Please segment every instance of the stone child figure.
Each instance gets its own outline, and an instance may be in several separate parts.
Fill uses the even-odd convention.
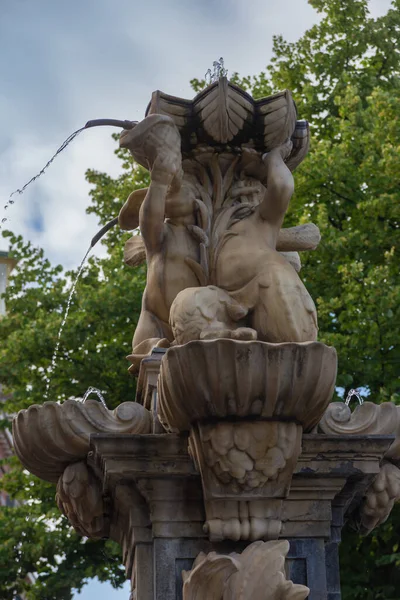
[[[215,269],[215,284],[225,290],[241,305],[246,308],[249,314],[247,325],[257,331],[259,340],[276,343],[289,341],[298,342],[312,341],[317,339],[317,319],[315,306],[310,296],[295,270],[276,249],[278,235],[294,189],[293,175],[284,162],[291,150],[291,142],[287,142],[267,153],[263,158],[267,170],[265,195],[259,204],[248,215],[234,221],[221,244]]]
[[[197,223],[201,200],[196,199],[196,187],[182,171],[179,133],[171,119],[153,114],[131,130],[122,133],[120,141],[121,147],[128,148],[136,159],[149,167],[151,172],[151,182],[143,200],[142,190],[134,191],[120,212],[119,219],[122,229],[132,229],[139,225],[145,249],[147,265],[147,282],[142,301],[142,308],[138,324],[134,334],[132,354],[128,357],[132,364],[131,372],[136,372],[142,358],[150,353],[155,346],[168,347],[174,338],[169,322],[170,308],[178,293],[185,289],[200,285],[199,281],[187,260],[199,263],[199,243],[190,231]],[[230,304],[236,304],[233,299]]]
[[[141,315],[134,335],[132,355],[128,357],[132,364],[131,372],[137,371],[141,360],[156,346],[168,347],[173,341],[189,340],[189,329],[193,338],[232,337],[238,339],[257,339],[276,343],[289,341],[300,342],[315,340],[317,335],[316,311],[312,300],[293,267],[276,249],[284,217],[294,188],[292,175],[285,163],[292,149],[292,141],[279,145],[263,156],[265,176],[246,183],[234,177],[229,193],[234,201],[230,209],[210,207],[204,205],[201,180],[182,170],[181,136],[172,118],[153,113],[133,128],[121,134],[120,145],[129,149],[136,160],[152,172],[149,189],[133,192],[118,216],[122,229],[132,229],[139,225],[147,263],[147,285],[143,296]],[[207,251],[198,235],[215,210],[230,215],[215,247],[211,235]],[[199,276],[199,268],[205,250],[213,258],[208,282]],[[215,303],[215,298],[222,303],[219,309]],[[140,238],[133,236],[132,242],[137,243]],[[184,325],[189,318],[191,327]],[[234,200],[235,194],[240,196],[240,200]],[[197,298],[192,302],[191,293]]]
[[[169,322],[170,307],[177,294],[185,288],[198,285],[198,280],[185,261],[185,257],[191,257],[194,261],[198,261],[198,245],[190,234],[187,226],[195,224],[196,197],[193,187],[184,179],[181,167],[180,138],[175,126],[170,118],[153,115],[143,121],[133,129],[121,133],[120,146],[129,149],[139,163],[150,159],[151,182],[143,202],[127,203],[121,211],[119,219],[124,230],[139,225],[145,248],[147,264],[147,283],[142,300],[142,309],[133,340],[133,348],[131,358],[133,372],[138,368],[141,358],[151,352],[152,347],[159,345],[168,347],[173,338]],[[136,215],[129,215],[130,210],[134,212],[140,207],[138,222],[134,223]]]

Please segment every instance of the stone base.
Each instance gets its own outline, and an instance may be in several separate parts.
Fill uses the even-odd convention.
[[[101,480],[110,522],[110,537],[119,541],[123,547],[124,561],[138,600],[176,600],[182,598],[182,570],[189,571],[198,553],[214,551],[221,554],[240,553],[248,545],[247,541],[234,541],[210,542],[203,527],[206,519],[201,479],[188,452],[188,436],[171,434],[122,436],[96,434],[91,436],[91,452],[88,458],[88,464]],[[281,537],[290,541],[290,550],[286,564],[293,582],[307,585],[311,590],[309,600],[340,600],[339,569],[337,548],[344,520],[360,502],[366,489],[379,471],[380,460],[392,442],[394,436],[334,436],[309,434],[302,437],[302,453],[298,460],[287,497],[281,499],[282,505],[281,516],[282,524]]]
[[[141,552],[142,560],[138,560],[136,564],[136,600],[182,600],[182,570],[189,571],[195,559],[200,552],[216,551],[222,554],[229,554],[233,552],[241,552],[245,547],[244,543],[224,542],[215,545],[204,539],[162,538],[154,538],[151,551],[146,554]],[[340,600],[340,587],[337,576],[331,577],[333,569],[338,575],[337,545],[326,544],[322,539],[300,539],[290,539],[290,549],[287,562],[288,576],[294,583],[308,586],[310,590],[309,600]]]

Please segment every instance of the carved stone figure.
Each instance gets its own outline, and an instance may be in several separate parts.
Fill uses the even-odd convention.
[[[248,311],[231,297],[227,292],[215,286],[205,286],[207,287],[187,288],[179,293],[172,304],[170,312],[170,321],[174,338],[178,344],[183,344],[196,339],[202,339],[231,338],[241,340],[251,340],[257,339],[257,331],[241,326]]]
[[[153,115],[121,136],[121,147],[129,147],[135,158],[140,161],[146,159],[151,172],[151,182],[139,211],[139,223],[144,242],[147,264],[147,285],[143,297],[142,310],[133,340],[133,366],[137,364],[137,355],[141,356],[147,354],[155,345],[168,345],[173,339],[169,321],[170,306],[179,292],[187,287],[198,285],[198,281],[192,269],[187,265],[186,258],[190,258],[194,261],[198,261],[198,245],[191,235],[188,226],[195,225],[196,196],[192,185],[184,179],[181,167],[180,138],[178,130],[170,118]],[[129,220],[136,215],[135,197],[131,197],[120,215],[120,223],[123,228],[130,228],[136,223]]]
[[[356,407],[353,413],[347,404],[340,402],[334,402],[328,406],[319,424],[319,428],[325,433],[340,435],[394,435],[395,439],[385,454],[378,474],[366,491],[363,501],[353,519],[362,534],[367,534],[386,521],[392,510],[395,503],[400,501],[400,407],[391,402],[385,402],[379,405],[367,401]]]
[[[285,559],[289,549],[289,544],[286,540],[269,542],[255,542],[247,547],[241,554],[220,555],[214,552],[207,554],[201,553],[196,559],[190,572],[183,572],[184,585],[183,590],[183,600],[284,600],[303,600],[308,597],[310,590],[306,586],[295,584],[286,578],[285,567]]]
[[[156,93],[148,110],[148,116],[132,129],[121,132],[120,146],[129,149],[136,160],[151,171],[151,182],[148,189],[133,192],[120,212],[119,223],[124,230],[140,227],[141,237],[133,236],[125,248],[126,262],[136,265],[146,257],[148,272],[140,319],[134,335],[132,354],[128,357],[132,364],[131,371],[136,372],[142,358],[154,347],[212,337],[232,337],[238,339],[257,339],[276,343],[288,341],[301,342],[317,340],[317,322],[315,306],[297,273],[302,265],[296,251],[315,248],[319,240],[319,232],[312,224],[286,230],[280,229],[293,191],[292,169],[304,158],[308,147],[308,124],[296,120],[296,109],[288,91],[257,102],[238,88],[222,78],[190,102]],[[219,298],[225,298],[217,312],[240,305],[233,319],[229,311],[216,327],[218,319],[209,317],[210,301],[206,291],[199,292],[198,287],[220,288]],[[204,332],[198,318],[196,327],[186,307],[191,303],[197,306],[197,317],[205,317]],[[172,329],[171,318],[185,336],[177,340]],[[184,290],[185,308],[182,303]]]
[[[302,342],[317,340],[317,321],[314,303],[292,266],[276,250],[277,239],[294,187],[292,174],[283,161],[290,153],[293,144],[289,141],[269,152],[264,158],[267,169],[266,180],[266,187],[259,192],[260,200],[255,205],[251,202],[248,212],[237,210],[236,221],[232,223],[221,241],[215,268],[215,277],[217,284],[224,289],[242,305],[246,308],[251,315],[249,325],[257,331],[259,340],[278,343],[288,341]]]

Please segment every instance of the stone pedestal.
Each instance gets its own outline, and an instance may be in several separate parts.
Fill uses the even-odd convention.
[[[101,479],[109,513],[111,537],[122,542],[126,567],[138,600],[177,600],[182,598],[182,570],[190,570],[194,559],[201,552],[215,551],[222,554],[241,551],[249,544],[243,541],[210,542],[203,526],[206,520],[200,476],[188,452],[188,434],[119,435],[93,434],[90,440],[91,451],[87,463]],[[344,519],[350,516],[352,509],[360,503],[363,494],[379,471],[380,460],[393,441],[393,436],[334,436],[309,434],[302,437],[302,453],[297,461],[289,494],[282,502],[282,528],[280,537],[290,541],[290,549],[287,562],[290,580],[310,587],[310,600],[340,600],[340,591],[337,548]]]

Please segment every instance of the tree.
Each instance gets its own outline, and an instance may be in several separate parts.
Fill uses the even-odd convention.
[[[35,403],[40,404],[46,399],[62,401],[72,397],[81,397],[90,385],[101,389],[110,409],[127,400],[134,400],[136,383],[127,372],[129,364],[124,358],[130,351],[132,334],[140,312],[141,296],[145,280],[144,266],[134,270],[123,264],[123,245],[128,236],[115,227],[104,240],[109,254],[106,259],[90,258],[81,278],[62,337],[56,368],[50,375],[51,380],[48,399],[46,395],[47,379],[70,284],[77,272],[64,273],[60,265],[53,267],[42,252],[8,231],[3,235],[9,239],[12,255],[19,261],[8,288],[6,298],[8,313],[0,322],[0,379],[10,397],[4,407],[5,413],[12,414]],[[125,578],[119,547],[110,541],[81,540],[54,504],[55,486],[42,481],[23,470],[15,456],[5,466],[8,472],[2,478],[0,486],[21,504],[0,510],[0,598],[8,600],[25,589],[29,600],[67,600],[72,598],[73,588],[79,590],[88,578],[97,577],[116,586],[121,585]],[[86,176],[93,185],[91,211],[96,212],[102,225],[115,216],[130,191],[147,185],[147,175],[141,167],[134,167],[124,159],[122,175],[115,181],[103,174],[89,171]],[[35,573],[36,581],[32,587],[26,580],[26,573]],[[2,426],[11,426],[5,419]]]
[[[397,376],[400,359],[396,333],[400,320],[399,242],[400,160],[400,52],[397,44],[400,30],[400,0],[396,0],[386,15],[378,19],[369,18],[367,0],[310,0],[310,4],[323,15],[322,21],[304,34],[296,43],[287,43],[281,36],[274,37],[274,56],[266,72],[254,77],[233,78],[259,98],[287,87],[293,91],[300,117],[310,120],[313,143],[308,157],[295,173],[296,191],[285,226],[313,220],[320,227],[323,238],[318,250],[305,256],[301,275],[317,304],[321,340],[337,347],[339,358],[338,384],[345,395],[351,387],[359,387],[363,395],[376,402],[387,400],[399,401],[400,385]],[[140,310],[140,298],[144,282],[144,268],[131,269],[122,263],[122,247],[127,236],[115,228],[104,239],[109,255],[102,260],[91,258],[83,273],[63,336],[58,365],[52,377],[49,400],[80,396],[90,384],[105,391],[109,408],[134,396],[134,382],[128,377],[123,356],[129,352],[132,332]],[[71,586],[79,588],[86,577],[114,578],[116,585],[122,578],[115,547],[109,543],[80,541],[54,507],[54,488],[24,473],[15,460],[3,484],[19,499],[30,503],[0,512],[0,564],[17,564],[0,575],[0,597],[11,598],[10,588],[23,589],[26,571],[38,572],[38,583],[30,590],[30,598],[68,599]],[[7,409],[12,412],[45,398],[46,378],[66,298],[66,286],[75,273],[63,273],[61,267],[52,267],[42,254],[8,232],[13,254],[21,261],[7,293],[8,316],[0,321],[0,380],[12,396]],[[342,545],[343,600],[395,599],[400,580],[400,555],[395,534],[400,518],[397,510],[387,524],[365,540],[350,532]],[[131,189],[146,186],[146,173],[139,167],[132,168],[125,152],[117,151],[122,161],[122,175],[116,179],[90,170],[86,177],[93,186],[91,208],[102,225],[115,216]],[[76,559],[77,566],[72,583],[69,569]],[[111,564],[104,563],[102,552],[111,553]],[[193,80],[194,89],[200,89],[204,82]],[[14,528],[8,521],[12,510]]]

